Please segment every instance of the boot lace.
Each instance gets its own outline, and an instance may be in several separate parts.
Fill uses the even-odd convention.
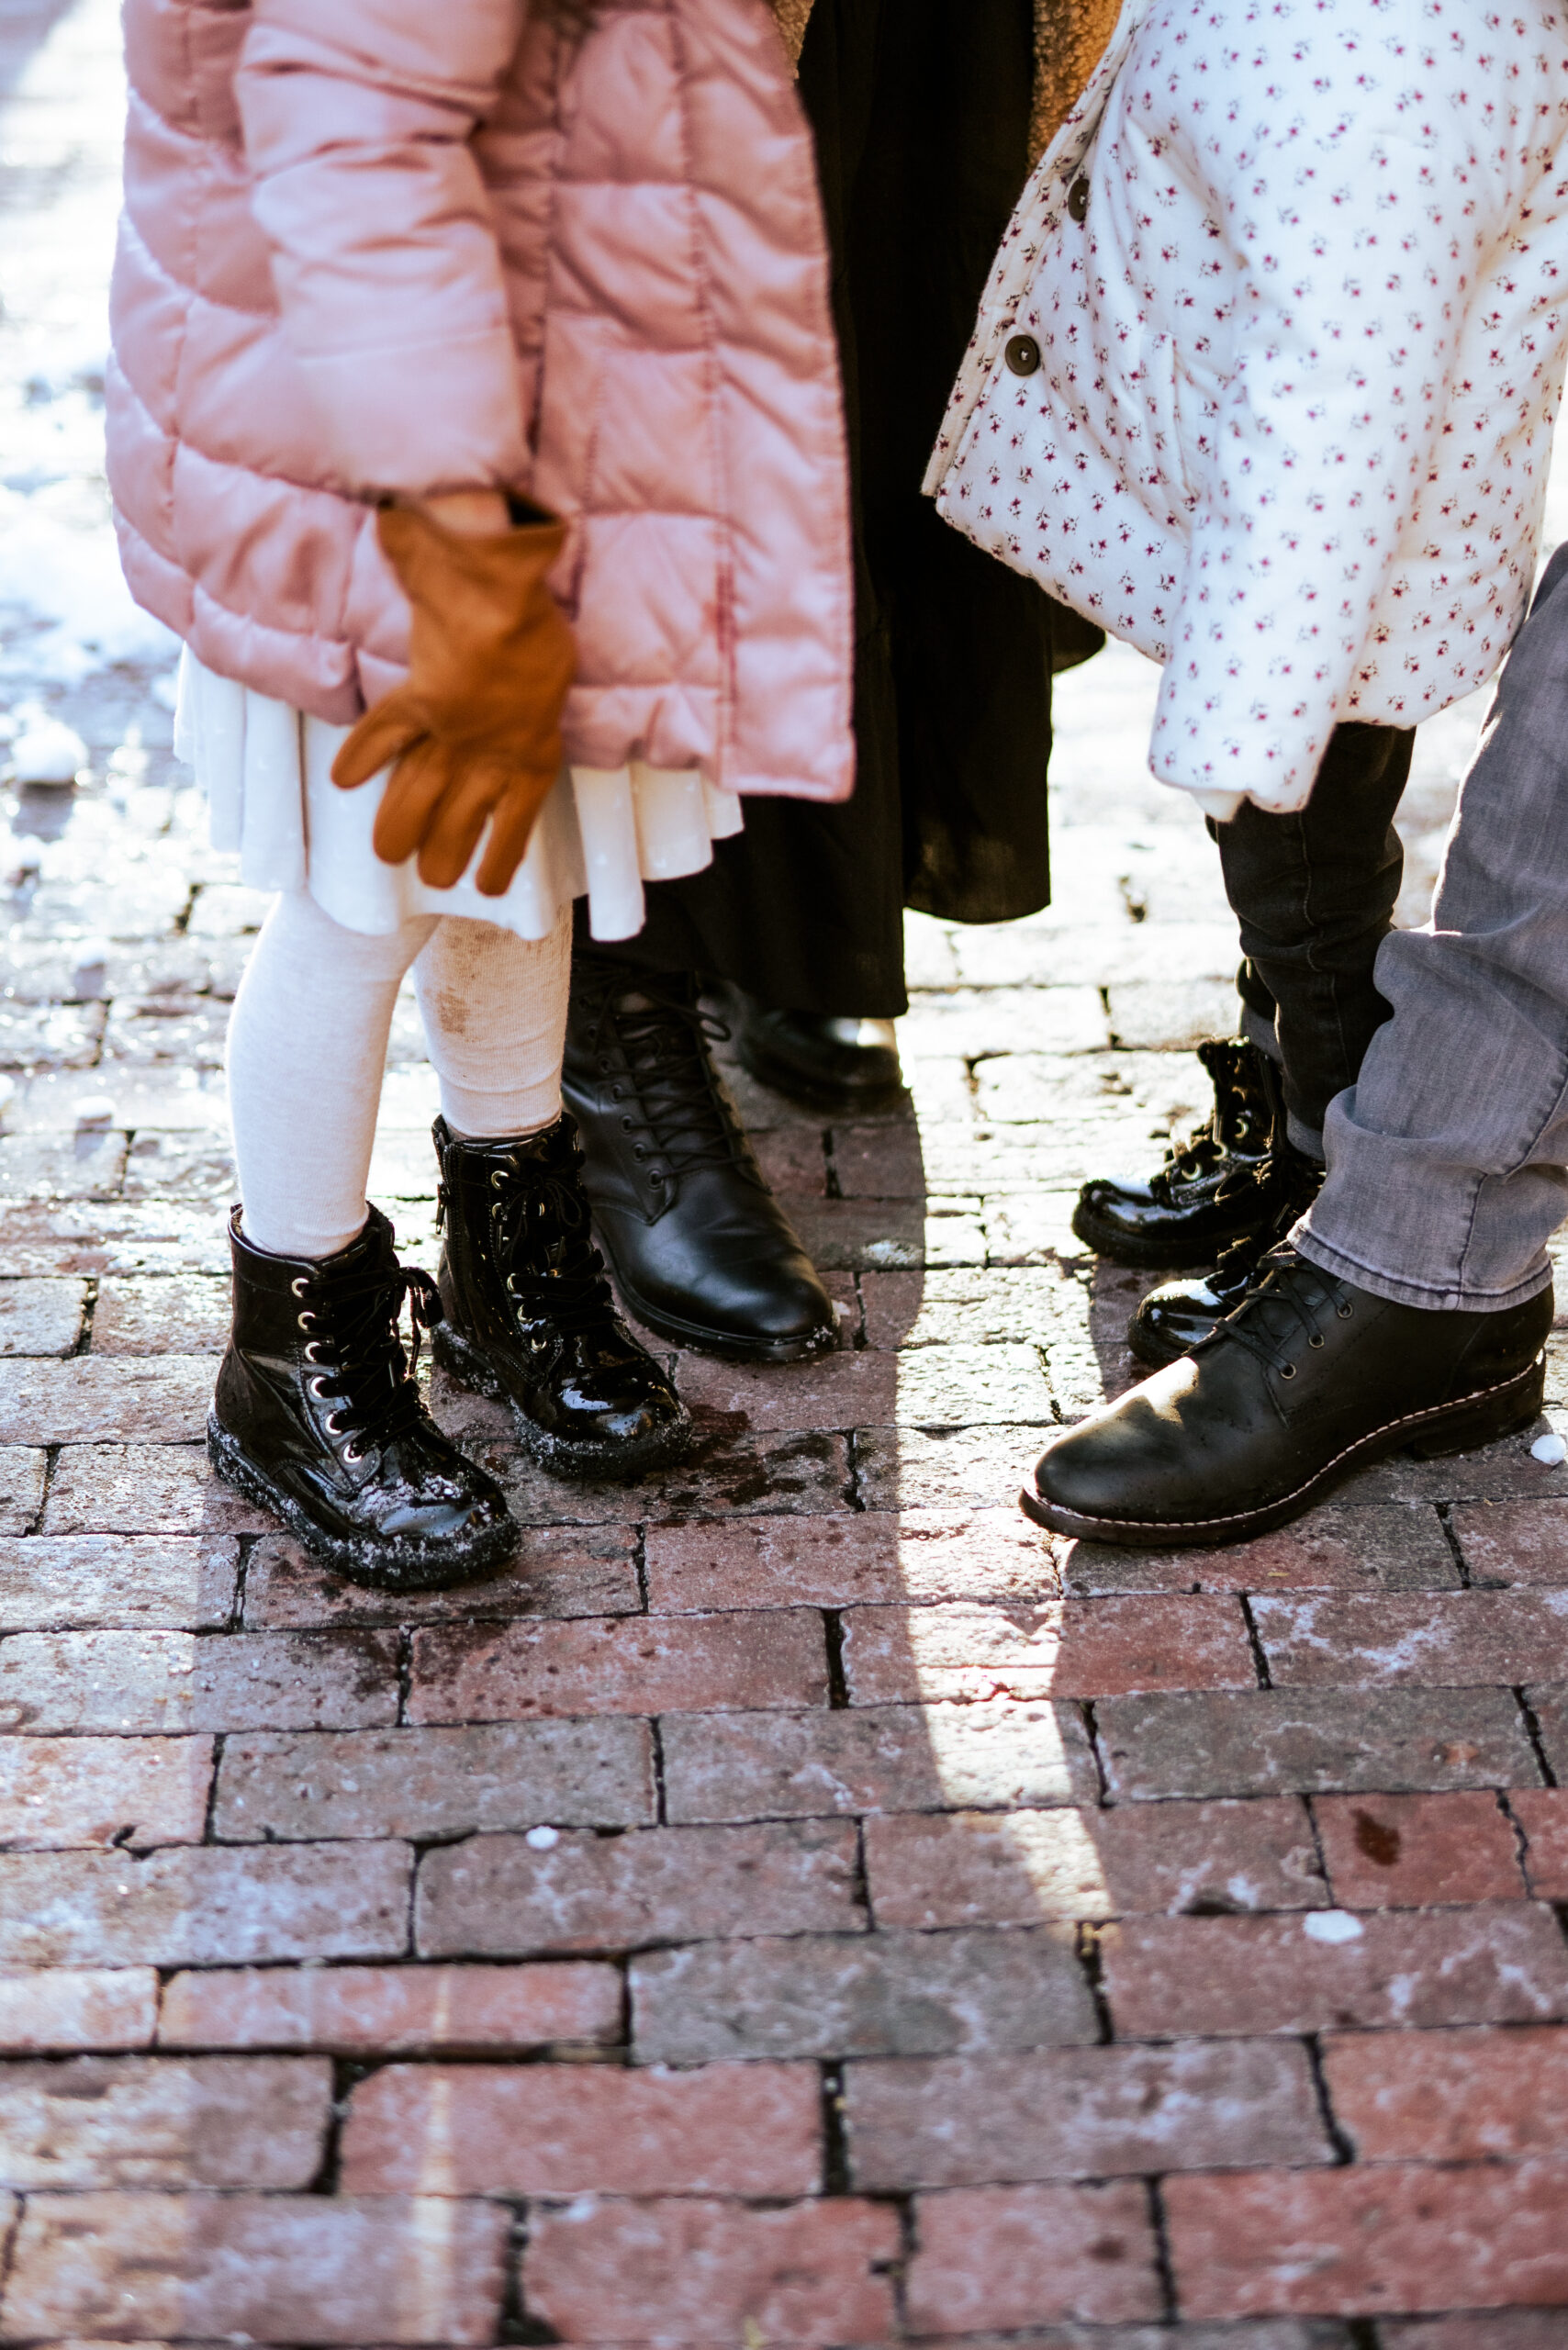
[[[1240,1073],[1246,1063],[1240,1052],[1226,1038],[1200,1043],[1196,1054],[1214,1083],[1215,1106],[1209,1122],[1184,1143],[1172,1146],[1159,1171],[1169,1182],[1187,1181],[1212,1172],[1228,1155],[1260,1149],[1268,1138],[1268,1109]]]
[[[443,1320],[443,1312],[436,1283],[421,1268],[373,1266],[357,1274],[300,1277],[293,1282],[294,1295],[306,1302],[297,1318],[300,1328],[310,1332],[304,1352],[311,1367],[306,1381],[314,1397],[334,1403],[324,1422],[328,1436],[351,1438],[343,1456],[350,1462],[414,1429],[423,1414],[416,1376],[423,1334]],[[409,1309],[412,1345],[406,1353],[398,1326],[405,1302]]]
[[[640,975],[633,994],[607,989],[591,1013],[588,1030],[588,1048],[598,1057],[613,1035],[624,1054],[640,1117],[629,1102],[622,1112],[622,1128],[649,1137],[634,1146],[635,1158],[657,1155],[664,1163],[649,1169],[648,1181],[655,1186],[699,1167],[726,1166],[760,1190],[767,1187],[727,1103],[709,1053],[711,1044],[727,1041],[732,1032],[725,1023],[699,1005],[683,1001],[682,983]]]
[[[520,1158],[491,1169],[488,1222],[494,1261],[521,1315],[547,1320],[556,1330],[582,1332],[601,1325],[615,1310],[601,1254],[591,1241],[590,1213],[581,1181],[583,1153],[574,1143],[568,1158],[558,1164]],[[438,1230],[445,1223],[446,1197],[444,1184],[438,1194]]]
[[[1326,1344],[1322,1325],[1331,1313],[1338,1319],[1351,1319],[1354,1309],[1349,1298],[1336,1295],[1337,1283],[1283,1244],[1260,1259],[1258,1283],[1241,1304],[1200,1344],[1208,1348],[1226,1337],[1242,1346],[1268,1369],[1285,1381],[1295,1378],[1298,1370],[1288,1350],[1305,1337],[1307,1346],[1316,1351]]]

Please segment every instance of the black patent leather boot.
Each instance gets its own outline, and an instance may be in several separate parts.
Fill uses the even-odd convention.
[[[1280,1165],[1259,1170],[1258,1180],[1267,1181],[1278,1203],[1261,1229],[1230,1245],[1208,1275],[1192,1275],[1159,1285],[1144,1296],[1128,1324],[1127,1343],[1135,1358],[1157,1369],[1190,1352],[1226,1317],[1237,1309],[1268,1272],[1267,1259],[1311,1206],[1323,1182],[1325,1169],[1284,1142],[1278,1146]]]
[[[1095,1178],[1082,1188],[1072,1219],[1072,1230],[1095,1252],[1117,1263],[1151,1270],[1212,1265],[1226,1248],[1268,1226],[1279,1202],[1256,1178],[1269,1175],[1273,1141],[1283,1143],[1284,1123],[1276,1066],[1255,1045],[1243,1039],[1209,1039],[1197,1047],[1198,1058],[1214,1080],[1215,1108],[1209,1123],[1188,1143],[1173,1149],[1150,1178]]]
[[[508,1404],[527,1450],[542,1468],[560,1477],[586,1480],[628,1477],[678,1460],[690,1446],[692,1426],[670,1380],[618,1316],[600,1256],[592,1245],[581,1158],[571,1119],[565,1116],[536,1136],[496,1142],[456,1139],[441,1118],[434,1125],[444,1243],[437,1277],[444,1314],[433,1338],[436,1359],[463,1383]]]
[[[309,1551],[354,1582],[399,1592],[441,1588],[475,1579],[510,1556],[519,1534],[499,1488],[444,1436],[424,1407],[414,1375],[420,1329],[439,1321],[440,1303],[428,1274],[398,1264],[391,1224],[373,1207],[364,1231],[348,1248],[325,1259],[291,1259],[261,1251],[245,1240],[238,1207],[230,1217],[234,1291],[232,1335],[219,1369],[207,1432],[208,1454],[220,1476],[276,1516]],[[398,1326],[406,1297],[414,1328],[413,1355],[406,1357]]]
[[[579,955],[575,960],[563,1083],[566,1100],[580,1129],[595,1225],[627,1305],[644,1324],[677,1344],[737,1360],[784,1363],[832,1349],[839,1335],[832,1302],[763,1173],[711,1058],[710,1041],[727,1033],[701,1011],[691,976],[633,974],[615,961]]]
[[[1053,1440],[1020,1498],[1025,1514],[1056,1532],[1136,1548],[1211,1547],[1250,1539],[1297,1517],[1354,1472],[1403,1449],[1426,1458],[1473,1449],[1528,1427],[1540,1409],[1553,1302],[1550,1286],[1521,1305],[1490,1312],[1432,1310],[1394,1303],[1325,1272],[1287,1246],[1271,1256],[1265,1280],[1196,1349]]]

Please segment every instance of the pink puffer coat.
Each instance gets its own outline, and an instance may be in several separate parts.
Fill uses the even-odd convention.
[[[579,674],[566,714],[567,756],[584,767],[698,767],[725,788],[834,800],[849,793],[852,607],[844,437],[812,156],[778,31],[761,0],[598,0],[585,36],[513,0],[126,0],[130,96],[124,218],[114,284],[108,444],[124,566],[134,593],[215,669],[330,721],[346,724],[402,674],[409,615],[372,527],[375,497],[487,484],[522,489],[574,523],[554,584],[578,632]]]

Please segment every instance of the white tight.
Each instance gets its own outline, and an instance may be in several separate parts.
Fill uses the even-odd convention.
[[[397,993],[410,965],[444,1117],[455,1132],[476,1138],[498,1138],[539,1131],[561,1114],[560,1081],[570,971],[571,918],[565,912],[549,938],[532,943],[489,923],[460,917],[416,916],[393,934],[364,935],[337,924],[305,890],[281,895],[265,923],[239,990],[229,1032],[228,1060],[232,1123],[246,1236],[259,1248],[287,1256],[320,1258],[345,1247],[361,1230],[385,1060]]]

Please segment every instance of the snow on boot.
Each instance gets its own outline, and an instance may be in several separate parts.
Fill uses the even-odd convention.
[[[670,1380],[619,1317],[599,1252],[591,1245],[589,1208],[582,1181],[582,1157],[569,1116],[534,1136],[501,1141],[459,1140],[440,1118],[434,1124],[444,1243],[438,1276],[444,1317],[434,1337],[435,1357],[457,1380],[510,1405],[522,1442],[539,1465],[554,1475],[585,1480],[628,1477],[681,1458],[691,1445],[691,1424]]]
[[[499,1488],[445,1437],[426,1411],[414,1375],[421,1330],[439,1320],[440,1303],[428,1273],[398,1265],[391,1223],[373,1207],[364,1230],[347,1248],[324,1259],[294,1259],[260,1250],[244,1238],[238,1207],[232,1212],[233,1322],[208,1420],[207,1450],[219,1475],[277,1516],[311,1553],[355,1582],[398,1592],[442,1588],[477,1578],[510,1555],[519,1536]],[[414,1348],[406,1355],[398,1326],[405,1298],[409,1305]]]

